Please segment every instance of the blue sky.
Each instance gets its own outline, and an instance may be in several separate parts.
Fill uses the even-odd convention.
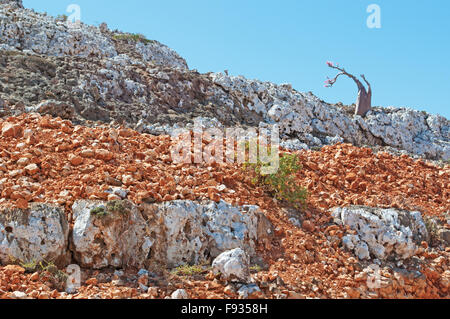
[[[37,11],[45,11],[52,15],[65,14],[67,6],[74,3],[80,5],[82,22],[96,25],[106,21],[111,29],[144,34],[150,39],[155,39],[171,47],[187,60],[190,68],[203,72],[228,70],[233,75],[239,75],[277,83],[291,83],[298,91],[311,91],[325,101],[332,102],[354,103],[356,99],[356,87],[352,81],[343,77],[332,89],[322,87],[327,76],[333,77],[335,73],[325,65],[327,60],[337,62],[356,75],[364,73],[373,86],[375,106],[404,106],[450,117],[450,0],[421,1],[401,0],[346,0],[342,1],[328,0],[313,1],[309,0],[166,0],[162,1],[144,0],[111,1],[101,0],[24,0],[24,5]],[[369,15],[366,10],[370,4],[377,4],[381,9],[381,29],[368,29],[366,22]]]

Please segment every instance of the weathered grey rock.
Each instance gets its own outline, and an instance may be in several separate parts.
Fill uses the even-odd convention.
[[[141,42],[137,43],[135,47],[136,50],[141,56],[144,61],[152,62],[158,65],[168,66],[176,68],[187,69],[188,67],[186,61],[181,57],[174,51],[168,47],[162,44],[157,41],[152,41],[149,43],[145,44]]]
[[[223,275],[226,280],[237,280],[241,282],[250,282],[250,277],[249,264],[250,262],[248,257],[242,249],[238,248],[228,251],[221,254],[213,261],[212,266],[213,271],[218,274],[219,273]]]
[[[27,112],[34,112],[47,115],[50,115],[54,117],[59,117],[63,119],[67,119],[69,120],[73,119],[75,114],[75,110],[74,106],[63,102],[52,100],[47,100],[40,103],[34,107],[26,108]]]
[[[127,34],[110,32],[104,24],[99,27],[91,26],[82,23],[49,16],[45,14],[38,13],[28,9],[24,9],[21,0],[1,0],[0,5],[0,43],[3,49],[24,51],[33,54],[39,54],[53,56],[78,56],[86,58],[95,57],[99,58],[116,57],[125,50],[131,56],[139,56],[143,61],[176,68],[187,68],[186,61],[175,52],[166,46],[156,41],[137,41],[133,39],[133,35]]]
[[[23,5],[22,0],[0,0],[0,5],[13,5],[19,8],[23,8]]]
[[[396,209],[384,209],[355,206],[356,207],[339,208],[335,208],[332,213],[336,223],[347,226],[356,231],[358,235],[348,235],[343,238],[343,246],[354,252],[361,260],[375,258],[382,260],[391,259],[406,259],[415,255],[419,244],[423,241],[429,240],[429,235],[427,229],[420,213],[414,212],[401,211]]]
[[[128,196],[129,191],[125,189],[118,187],[113,187],[105,191],[110,194],[112,194],[118,196],[122,199],[126,199]],[[122,182],[118,181],[119,182],[121,183]]]
[[[190,201],[174,201],[158,204],[144,205],[143,215],[149,222],[150,227],[155,236],[156,245],[152,249],[152,258],[167,262],[169,266],[174,267],[185,264],[199,264],[217,256],[225,251],[237,248],[242,248],[251,256],[255,256],[255,248],[258,242],[266,240],[273,236],[273,231],[271,223],[260,211],[258,207],[252,206],[234,207],[222,201],[218,203],[212,202],[199,203]]]
[[[172,293],[171,298],[172,299],[189,299],[189,297],[187,293],[184,289],[179,289]]]
[[[262,298],[263,296],[263,294],[259,287],[255,284],[248,284],[250,285],[245,285],[241,287],[238,291],[239,297],[241,299],[255,299]]]
[[[448,120],[438,115],[431,115],[424,112],[415,111],[405,108],[393,108],[375,109],[369,112],[365,118],[348,114],[341,108],[325,103],[310,93],[305,94],[295,91],[288,85],[276,85],[272,83],[253,80],[249,80],[241,76],[235,77],[226,75],[222,73],[214,73],[210,74],[212,81],[228,91],[228,96],[223,96],[223,103],[234,109],[247,107],[262,115],[265,121],[269,123],[276,123],[280,125],[282,136],[295,136],[310,146],[320,146],[319,141],[312,141],[311,136],[320,138],[320,142],[324,144],[331,144],[344,141],[358,146],[365,145],[386,145],[399,149],[405,150],[410,153],[433,158],[446,160],[450,158],[450,125]]]
[[[75,202],[72,208],[74,219],[73,235],[71,241],[71,246],[75,260],[82,266],[90,268],[99,269],[111,266],[119,268],[136,267],[143,267],[151,248],[154,243],[151,239],[147,225],[137,207],[127,201],[121,201],[106,203],[85,200]]]
[[[197,264],[208,261],[224,251],[240,247],[246,250],[250,256],[256,256],[255,249],[258,242],[270,239],[273,234],[271,222],[254,206],[234,207],[223,202],[218,203],[210,202],[200,203],[189,201],[176,201],[157,204],[144,204],[139,208],[128,201],[117,201],[108,203],[96,201],[78,201],[73,205],[74,225],[71,246],[75,259],[81,266],[99,269],[110,266],[121,268],[132,266],[141,268],[153,262],[167,264],[170,268],[186,264]]]
[[[205,124],[213,124],[216,128],[235,126],[259,128],[276,123],[280,128],[283,147],[295,150],[346,142],[359,146],[386,147],[429,158],[446,160],[450,159],[450,124],[446,118],[404,108],[374,108],[363,118],[355,115],[343,106],[326,104],[311,93],[299,93],[288,84],[279,85],[218,73],[201,74],[193,70],[189,70],[187,64],[178,54],[159,42],[142,39],[137,40],[135,35],[109,31],[104,25],[100,28],[86,25],[82,23],[75,25],[4,2],[0,6],[0,50],[5,50],[0,59],[2,66],[0,77],[14,75],[13,79],[4,84],[2,98],[10,101],[19,101],[29,109],[33,109],[42,101],[48,99],[47,92],[59,92],[54,98],[69,107],[51,108],[50,114],[62,112],[59,116],[69,118],[65,111],[73,109],[76,115],[72,120],[109,122],[113,120],[152,134],[171,134],[175,129],[185,127],[195,117],[206,118]],[[17,114],[23,111],[18,107],[7,114]]]
[[[68,251],[68,246],[69,226],[63,209],[59,207],[45,204],[34,203],[26,210],[19,209],[5,210],[0,213],[0,262],[6,264],[14,261],[18,261],[26,263],[32,262],[51,261],[60,266],[65,266],[70,261]]]
[[[450,246],[450,230],[442,228],[442,229],[439,230],[438,234],[440,239],[444,242],[446,246]]]

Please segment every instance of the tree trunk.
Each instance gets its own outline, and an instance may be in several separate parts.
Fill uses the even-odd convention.
[[[367,112],[371,110],[372,105],[371,104],[371,99],[372,99],[371,95],[371,91],[367,92],[365,88],[363,87],[359,89],[357,103],[356,102],[356,107],[355,114],[364,117],[367,113]]]
[[[335,78],[326,80],[326,87],[332,87],[336,82],[339,77],[343,75],[348,77],[352,79],[356,84],[358,88],[358,98],[357,98],[355,114],[363,117],[371,110],[372,106],[372,89],[370,84],[367,80],[363,74],[361,77],[367,85],[368,89],[366,90],[365,86],[361,82],[360,80],[353,75],[345,71],[345,69],[338,66],[333,65],[331,62],[327,62],[329,67],[341,71],[341,73],[337,74]]]

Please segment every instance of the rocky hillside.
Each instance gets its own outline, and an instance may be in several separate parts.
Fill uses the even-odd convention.
[[[442,162],[450,159],[450,124],[446,118],[406,109],[376,108],[364,118],[351,115],[350,107],[328,104],[309,93],[299,93],[289,85],[279,85],[216,73],[201,74],[189,69],[185,60],[163,44],[136,35],[110,30],[106,26],[70,25],[62,18],[55,18],[23,8],[20,0],[0,0],[0,266],[0,298],[26,299],[31,298],[280,298],[448,298],[450,278],[450,166]],[[295,158],[300,169],[290,176],[293,184],[308,191],[306,204],[300,207],[274,195],[274,190],[258,180],[257,170],[237,164],[175,164],[171,159],[172,129],[190,125],[197,118],[204,126],[222,128],[233,126],[264,128],[273,123],[281,127],[283,152],[287,158]],[[75,265],[81,268],[79,287],[67,286],[69,271]]]
[[[82,24],[78,27],[68,25],[66,21],[24,9],[14,1],[3,1],[0,10],[0,50],[2,50],[0,76],[3,80],[0,89],[0,97],[4,102],[3,114],[35,111],[54,115],[80,122],[88,121],[117,122],[151,133],[170,133],[172,125],[182,126],[198,117],[216,119],[225,126],[235,125],[256,126],[278,123],[281,127],[286,146],[297,149],[347,142],[359,146],[388,147],[433,159],[450,160],[450,125],[448,120],[442,117],[408,109],[378,108],[369,113],[365,119],[354,115],[345,107],[327,104],[309,93],[299,93],[289,85],[278,85],[217,73],[201,74],[188,68],[185,60],[172,50],[156,41],[146,39],[141,36],[109,30],[104,23],[99,28]]]

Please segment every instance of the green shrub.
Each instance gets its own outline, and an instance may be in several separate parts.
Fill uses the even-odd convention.
[[[31,273],[32,273],[38,270],[38,264],[37,262],[33,260],[34,261],[24,262],[19,262],[20,266],[24,268],[26,272]]]
[[[100,207],[96,207],[92,209],[91,208],[90,214],[94,215],[98,217],[103,217],[107,215],[108,215],[108,213],[105,207],[101,206]]]
[[[156,42],[154,40],[150,40],[145,37],[144,35],[140,34],[116,34],[112,37],[116,40],[122,40],[136,42],[141,42],[145,44]]]
[[[283,154],[280,158],[280,163],[278,171],[274,174],[264,175],[261,173],[261,169],[270,164],[263,164],[259,160],[257,164],[246,163],[245,167],[253,172],[255,176],[252,180],[252,183],[266,186],[276,199],[288,202],[297,208],[305,207],[308,195],[308,194],[306,189],[298,185],[295,176],[302,168],[298,158],[295,154]]]
[[[106,206],[98,206],[90,210],[91,215],[93,215],[97,217],[104,217],[114,213],[119,213],[117,214],[125,215],[128,211],[123,201],[119,200],[115,200],[107,203]]]
[[[423,219],[428,233],[430,237],[430,244],[433,245],[440,242],[439,233],[439,228],[437,222],[430,217],[426,216]]]
[[[171,273],[178,276],[191,276],[201,274],[205,272],[204,268],[202,266],[198,265],[191,266],[189,265],[183,265],[174,269]]]
[[[56,18],[56,20],[60,21],[65,22],[68,20],[68,16],[64,14],[60,15],[59,14]]]

